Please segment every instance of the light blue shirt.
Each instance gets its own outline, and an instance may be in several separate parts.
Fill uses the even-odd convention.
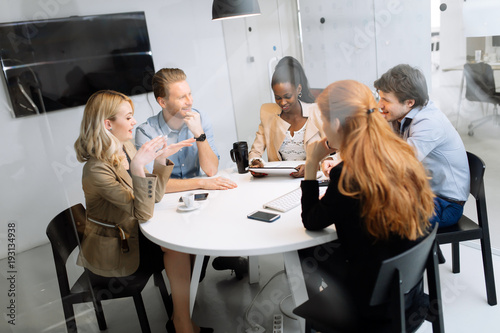
[[[413,119],[403,134],[403,138],[412,146],[417,150],[417,157],[423,164],[428,173],[431,178],[430,182],[433,192],[438,196],[459,201],[467,201],[469,194],[470,178],[468,161],[464,145],[458,133],[452,125],[444,113],[439,110],[432,101],[429,101],[426,106],[413,109],[409,112],[401,122],[401,128],[407,118]]]
[[[194,137],[192,133],[185,124],[178,130],[172,130],[167,124],[164,119],[162,110],[156,115],[148,118],[146,122],[138,126],[136,130],[135,144],[138,149],[146,142],[160,135],[163,135],[168,138],[167,144],[176,143]],[[172,178],[193,178],[201,175],[201,169],[199,160],[197,143],[192,146],[183,148],[168,158],[175,164],[171,175]],[[192,111],[199,113],[202,127],[212,151],[220,158],[216,149],[213,134],[212,126],[207,116],[198,110],[192,108]],[[153,162],[145,167],[152,173],[153,166]]]

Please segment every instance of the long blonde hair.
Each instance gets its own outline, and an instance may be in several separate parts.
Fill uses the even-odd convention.
[[[392,131],[388,123],[379,112],[373,95],[367,86],[357,81],[345,80],[330,84],[316,99],[325,121],[331,124],[337,118],[340,122],[340,130],[343,136],[340,149],[344,163],[338,186],[340,192],[344,195],[360,199],[362,209],[361,213],[369,233],[379,239],[388,239],[391,233],[412,240],[424,235],[429,224],[429,219],[434,212],[433,195],[424,167],[417,159],[413,148]]]
[[[95,93],[88,99],[85,107],[80,129],[80,134],[74,145],[78,161],[83,162],[87,161],[92,157],[110,164],[114,166],[118,166],[123,158],[120,154],[122,147],[121,142],[105,128],[105,120],[116,120],[117,110],[121,102],[129,102],[134,111],[133,103],[129,97],[121,93],[110,90],[103,90]]]

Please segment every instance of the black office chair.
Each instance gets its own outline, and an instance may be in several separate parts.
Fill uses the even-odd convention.
[[[497,93],[495,89],[495,83],[493,71],[490,65],[486,63],[466,63],[464,66],[464,71],[466,86],[466,91],[465,96],[467,100],[477,102],[485,103],[494,105],[493,114],[473,121],[468,126],[468,136],[474,136],[474,129],[486,122],[493,119],[497,124],[500,119],[497,108],[500,103],[500,93]]]
[[[425,320],[432,322],[433,332],[444,332],[444,325],[437,254],[436,227],[428,236],[418,244],[405,252],[382,262],[377,277],[370,300],[370,306],[375,306],[389,302],[392,317],[390,323],[384,322],[372,321],[360,315],[355,305],[351,303],[349,296],[342,297],[342,288],[328,287],[292,311],[306,320],[306,332],[311,332],[311,328],[324,333],[338,332],[415,332]],[[413,304],[409,309],[405,310],[405,293],[422,283],[425,269],[427,272],[427,281],[429,292],[429,303],[421,304]]]
[[[472,153],[467,152],[470,174],[470,194],[476,199],[477,219],[477,223],[464,215],[460,219],[458,224],[448,227],[443,227],[438,230],[437,239],[440,244],[451,243],[452,253],[452,269],[453,273],[460,273],[460,265],[459,242],[477,239],[481,241],[481,246],[488,304],[491,305],[496,305],[497,301],[495,283],[489,230],[484,185],[484,181],[485,163],[477,156]]]
[[[78,245],[82,238],[86,220],[84,206],[77,204],[58,214],[47,226],[46,233],[51,243],[66,324],[68,332],[77,332],[73,304],[88,302],[93,303],[100,331],[107,328],[101,304],[101,300],[115,299],[127,297],[133,297],[141,327],[143,333],[150,332],[150,328],[141,293],[151,276],[153,274],[155,283],[159,288],[169,318],[172,314],[173,307],[161,271],[153,272],[148,271],[138,272],[133,277],[113,278],[99,277],[99,281],[92,281],[86,269],[73,285],[69,283],[66,265],[69,256]]]

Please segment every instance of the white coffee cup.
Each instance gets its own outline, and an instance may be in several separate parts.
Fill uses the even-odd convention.
[[[182,194],[182,199],[184,203],[184,205],[188,208],[192,208],[195,204],[195,200],[194,193],[190,192],[183,195]]]

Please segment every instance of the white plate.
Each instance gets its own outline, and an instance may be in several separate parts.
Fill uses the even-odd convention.
[[[180,211],[192,211],[197,209],[200,208],[201,205],[198,203],[196,201],[192,207],[186,207],[185,204],[182,203],[178,205],[177,209]]]

